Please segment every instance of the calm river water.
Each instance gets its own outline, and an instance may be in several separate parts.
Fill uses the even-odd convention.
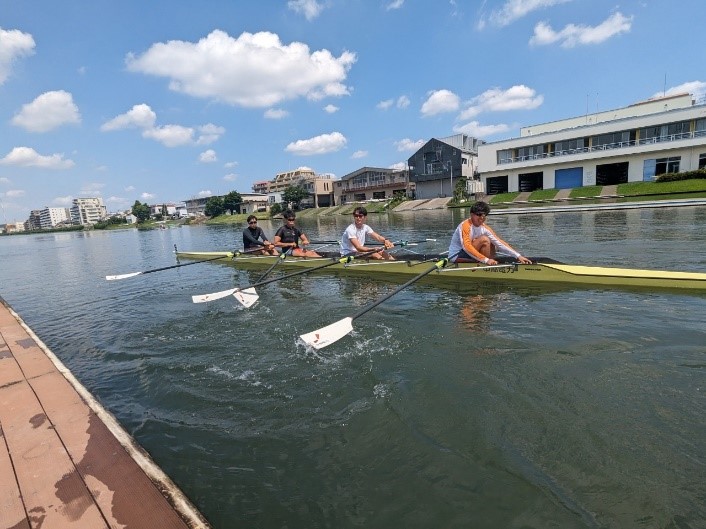
[[[476,284],[457,290],[414,285],[356,321],[354,334],[315,354],[297,342],[298,335],[345,317],[396,286],[370,279],[308,274],[258,289],[261,301],[246,311],[232,298],[201,305],[191,304],[190,296],[244,285],[259,275],[210,262],[108,283],[104,276],[174,265],[173,246],[189,251],[239,248],[243,226],[14,236],[0,238],[0,293],[192,499],[216,528],[585,528],[704,528],[706,517],[706,296],[567,288],[507,287]],[[689,208],[491,216],[488,223],[526,255],[545,255],[570,263],[706,271],[706,208]],[[371,215],[369,221],[379,232],[396,239],[438,238],[426,249],[442,251],[465,210]],[[336,239],[351,219],[337,216],[302,222],[311,239]],[[271,237],[276,225],[262,222]]]

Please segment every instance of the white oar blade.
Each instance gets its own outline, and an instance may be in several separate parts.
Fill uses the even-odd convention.
[[[307,345],[319,350],[337,341],[347,335],[353,330],[351,317],[348,317],[322,328],[306,334],[301,335],[300,337]]]
[[[249,288],[244,290],[238,290],[232,294],[245,308],[248,308],[254,304],[258,300],[259,296],[254,288]]]
[[[110,275],[106,276],[106,280],[110,281],[113,280],[119,280],[134,277],[138,275],[142,274],[142,272],[133,272],[135,273],[131,273],[116,275]]]
[[[203,303],[213,301],[227,297],[234,293],[240,289],[231,289],[219,292],[201,295],[193,295],[192,298],[193,303]]]

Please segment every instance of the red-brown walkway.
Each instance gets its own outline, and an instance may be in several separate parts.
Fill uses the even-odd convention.
[[[208,523],[170,479],[155,465],[149,457],[72,375],[11,308],[0,297],[0,529],[58,529],[69,528],[92,529],[134,529],[209,528]]]

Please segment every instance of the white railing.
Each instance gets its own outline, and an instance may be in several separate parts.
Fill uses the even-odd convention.
[[[698,131],[646,138],[638,140],[633,140],[573,149],[515,157],[499,160],[498,164],[501,165],[511,163],[522,162],[576,154],[586,153],[625,148],[641,145],[647,145],[659,143],[676,141],[704,136],[706,135],[706,129]]]

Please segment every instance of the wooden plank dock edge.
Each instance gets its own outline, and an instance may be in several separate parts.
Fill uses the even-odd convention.
[[[210,529],[210,524],[177,486],[108,412],[73,375],[1,296],[0,298],[0,529],[62,528],[161,529]]]

